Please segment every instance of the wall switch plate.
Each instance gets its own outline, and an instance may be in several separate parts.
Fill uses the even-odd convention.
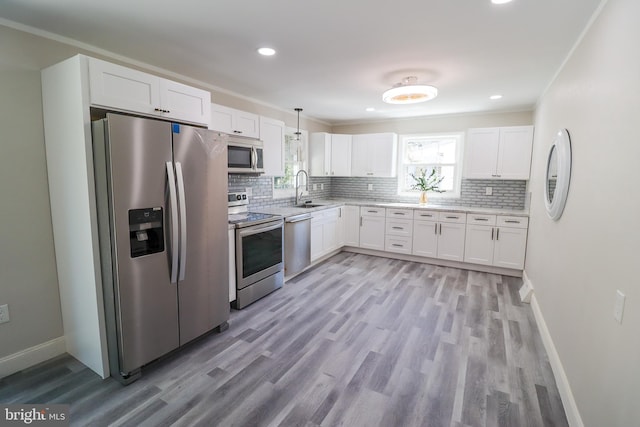
[[[616,291],[616,296],[614,308],[614,318],[619,322],[617,323],[622,323],[623,311],[624,311],[625,295],[619,290]]]
[[[373,190],[373,184],[368,184],[368,190],[371,191]]]
[[[317,191],[317,184],[313,184],[313,191]]]
[[[492,195],[492,187],[485,187],[485,195],[490,195],[488,196]]]
[[[3,304],[5,305],[0,305],[0,323],[5,323],[10,321],[10,317],[9,313],[8,304]]]
[[[245,189],[245,193],[246,192],[248,197],[251,197],[252,195],[252,187],[246,187]]]

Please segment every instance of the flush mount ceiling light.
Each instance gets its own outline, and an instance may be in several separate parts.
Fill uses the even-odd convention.
[[[488,98],[491,100],[498,100],[502,98],[502,95],[498,94],[494,94],[496,95],[492,95]]]
[[[510,2],[513,0],[491,0],[491,3],[494,4],[505,4]]]
[[[417,77],[413,76],[410,76],[403,79],[402,82],[396,85],[392,88],[384,92],[382,98],[384,102],[391,104],[410,104],[424,102],[435,98],[439,91],[433,86],[417,84]]]
[[[275,55],[276,51],[272,48],[266,47],[262,47],[257,50],[260,55],[267,56],[271,56]]]

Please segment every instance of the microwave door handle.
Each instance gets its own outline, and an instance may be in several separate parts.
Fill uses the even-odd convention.
[[[178,280],[180,281],[184,280],[186,268],[187,248],[187,224],[186,211],[185,188],[183,174],[180,161],[175,163],[178,188],[178,199],[180,211],[180,255],[179,260],[180,264],[179,269],[179,275]]]
[[[251,149],[251,169],[257,169],[257,154],[256,149],[257,148],[253,147]]]
[[[172,162],[166,162],[167,182],[168,182],[171,225],[171,232],[170,245],[171,257],[170,280],[171,283],[177,283],[178,269],[178,241],[179,237],[178,232],[178,218],[177,201],[175,177]]]

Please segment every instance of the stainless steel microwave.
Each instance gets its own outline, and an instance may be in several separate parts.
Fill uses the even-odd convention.
[[[264,173],[263,148],[263,143],[261,140],[236,136],[229,136],[228,141],[228,173],[251,173],[255,174]]]

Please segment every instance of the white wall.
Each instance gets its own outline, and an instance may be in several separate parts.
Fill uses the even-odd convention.
[[[637,224],[640,202],[638,187],[640,180],[640,53],[637,46],[640,39],[640,3],[636,0],[609,0],[539,104],[535,117],[536,128],[530,189],[532,193],[526,272],[534,287],[536,298],[565,371],[585,426],[640,426],[640,332],[640,284],[637,271],[640,258],[640,228]],[[543,187],[547,153],[555,132],[566,127],[572,137],[573,165],[568,199],[563,216],[556,223],[547,217],[543,201]],[[614,297],[617,288],[627,295],[623,323],[619,324],[613,319]]]
[[[0,377],[9,372],[15,361],[7,357],[16,353],[62,337],[62,323],[54,254],[43,134],[40,71],[26,60],[28,55],[13,56],[4,34],[0,34],[0,86],[0,219],[0,304],[8,304],[12,321],[0,325]],[[64,345],[56,344],[57,352]]]

